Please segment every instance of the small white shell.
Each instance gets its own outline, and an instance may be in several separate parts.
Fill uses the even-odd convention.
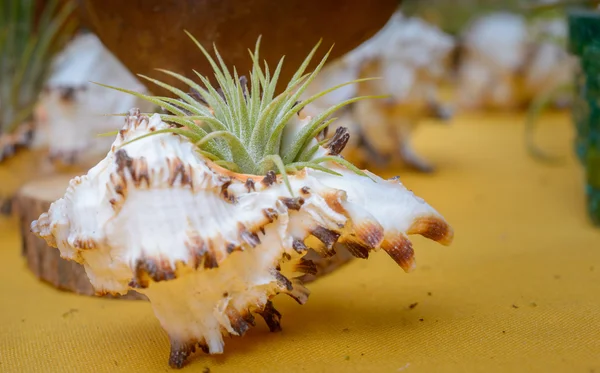
[[[45,112],[42,123],[45,137],[43,141],[48,145],[50,158],[58,163],[92,165],[97,163],[110,147],[112,140],[108,137],[97,137],[98,134],[113,131],[121,127],[122,117],[103,115],[125,113],[132,107],[139,107],[144,111],[152,111],[152,104],[135,96],[100,86],[91,82],[117,86],[143,93],[147,93],[146,89],[132,73],[104,46],[97,36],[90,32],[76,36],[55,60],[53,72],[46,85],[46,91],[41,97],[41,103]]]
[[[576,60],[559,44],[544,39],[546,35],[556,38],[566,39],[566,20],[562,19],[539,20],[529,24],[522,15],[503,12],[496,12],[478,18],[466,30],[464,40],[464,51],[459,69],[459,81],[458,92],[461,105],[470,109],[498,109],[502,110],[519,109],[531,103],[534,98],[570,83],[576,67]]]
[[[253,313],[261,315],[273,331],[279,330],[280,315],[268,299],[279,293],[286,293],[302,304],[309,294],[297,277],[315,270],[314,265],[304,257],[310,244],[315,251],[330,256],[338,245],[344,245],[358,257],[367,257],[370,251],[382,248],[407,271],[414,267],[413,251],[406,234],[420,234],[447,245],[452,239],[452,230],[440,215],[423,200],[413,195],[396,180],[387,181],[371,174],[372,180],[337,166],[330,165],[341,177],[306,169],[290,176],[293,197],[281,179],[273,173],[263,176],[240,175],[224,170],[199,155],[188,139],[172,134],[158,134],[120,147],[124,142],[166,127],[158,115],[148,118],[133,109],[108,155],[84,176],[73,179],[64,197],[51,205],[50,209],[31,225],[32,231],[60,250],[61,256],[83,264],[92,284],[98,292],[124,293],[133,288],[149,297],[155,313],[171,340],[171,366],[180,368],[198,343],[205,352],[220,354],[223,350],[223,335],[242,335],[254,322]]]

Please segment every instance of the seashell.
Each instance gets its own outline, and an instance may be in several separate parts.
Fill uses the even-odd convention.
[[[110,137],[98,138],[97,135],[113,130],[121,125],[122,118],[103,114],[125,113],[132,107],[138,107],[144,110],[151,110],[153,106],[137,97],[101,87],[91,82],[100,82],[104,84],[118,84],[122,87],[142,92],[148,92],[133,74],[126,69],[118,59],[106,48],[95,34],[84,33],[76,36],[58,56],[54,64],[54,70],[47,83],[41,101],[45,114],[41,121],[44,128],[41,135],[45,138],[39,140],[47,144],[49,149],[49,159],[58,165],[71,165],[75,164],[94,165],[100,160],[109,148],[112,142]]]
[[[279,293],[287,294],[301,304],[305,303],[310,292],[302,283],[301,277],[315,272],[315,266],[307,256],[309,252],[328,257],[341,245],[356,257],[365,258],[381,248],[407,272],[415,268],[414,252],[407,235],[418,234],[448,246],[453,238],[453,230],[437,211],[402,185],[398,179],[385,180],[371,173],[365,177],[334,163],[327,166],[342,176],[305,168],[288,176],[292,195],[280,175],[270,172],[265,176],[238,174],[220,167],[201,155],[187,138],[171,133],[161,133],[131,142],[130,140],[168,127],[158,114],[148,117],[132,109],[106,157],[85,175],[72,179],[64,197],[53,203],[48,211],[31,224],[31,231],[59,250],[62,257],[81,263],[97,292],[125,294],[131,288],[147,296],[159,321],[169,337],[171,345],[169,365],[181,368],[198,345],[205,353],[218,354],[223,352],[225,335],[242,336],[255,322],[254,315],[262,316],[271,331],[280,331],[281,316],[270,300]],[[337,147],[332,143],[320,149],[321,154],[329,154]],[[290,132],[302,126],[302,118],[294,118]]]
[[[465,31],[463,51],[458,71],[458,92],[461,106],[472,109],[516,110],[525,108],[537,97],[550,93],[571,84],[576,67],[576,61],[563,46],[548,39],[566,39],[566,19],[542,19],[530,23],[521,15],[504,12],[495,12],[476,19]],[[559,96],[556,103],[568,102],[568,95]]]
[[[423,119],[432,118],[447,120],[452,116],[452,110],[437,98],[437,90],[446,71],[450,54],[455,46],[455,42],[450,35],[416,17],[406,17],[398,10],[379,33],[348,54],[328,65],[314,82],[308,94],[322,90],[351,79],[377,77],[382,79],[356,83],[323,96],[307,109],[309,115],[356,96],[379,94],[390,94],[388,100],[367,100],[357,102],[340,116],[336,125],[348,128],[352,138],[343,155],[353,162],[363,164],[376,164],[380,166],[403,165],[424,172],[432,171],[434,167],[414,152],[411,145],[411,136]],[[329,133],[335,133],[336,127],[331,127]]]

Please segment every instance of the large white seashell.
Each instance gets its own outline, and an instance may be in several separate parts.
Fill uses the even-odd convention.
[[[407,272],[414,267],[413,251],[407,234],[420,234],[444,244],[451,244],[453,230],[432,207],[409,191],[397,180],[384,180],[371,174],[372,180],[337,166],[330,166],[343,176],[305,169],[289,177],[294,196],[290,194],[283,181],[272,172],[264,176],[236,174],[218,167],[197,153],[189,140],[174,134],[158,134],[121,146],[125,142],[168,126],[156,114],[150,118],[140,115],[139,110],[132,110],[107,156],[84,176],[73,179],[63,198],[53,203],[48,211],[30,225],[32,231],[60,250],[61,256],[83,264],[92,284],[98,292],[124,293],[133,288],[148,297],[156,315],[171,340],[170,366],[181,367],[198,344],[205,352],[214,354],[223,352],[223,335],[243,335],[254,322],[253,314],[260,314],[273,332],[279,330],[280,315],[269,300],[278,293],[289,294],[301,304],[305,302],[309,293],[298,277],[315,271],[314,264],[305,258],[309,246],[322,255],[332,255],[337,245],[343,245],[356,256],[366,258],[371,251],[382,248]]]

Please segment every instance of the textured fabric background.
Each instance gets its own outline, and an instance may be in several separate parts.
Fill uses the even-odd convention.
[[[564,163],[555,167],[538,164],[526,155],[523,138],[523,117],[510,115],[460,117],[450,126],[427,124],[417,133],[417,150],[437,164],[439,171],[434,176],[403,173],[402,181],[439,210],[456,229],[455,244],[447,248],[417,237],[413,239],[419,267],[411,274],[406,274],[382,251],[365,260],[358,260],[309,287],[313,291],[307,304],[301,307],[283,295],[274,301],[283,315],[283,332],[271,334],[261,322],[243,338],[226,339],[225,355],[208,357],[198,352],[184,372],[248,372],[600,372],[600,229],[591,228],[584,211],[583,172],[571,152],[572,132],[568,114],[551,114],[542,119],[540,141],[548,150],[568,156]],[[97,299],[59,292],[32,277],[20,257],[16,220],[0,220],[0,372],[168,372],[169,343],[147,302]]]

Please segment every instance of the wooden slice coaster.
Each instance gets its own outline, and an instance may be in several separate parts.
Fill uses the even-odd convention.
[[[51,203],[63,196],[73,175],[61,175],[30,182],[22,187],[15,197],[14,202],[15,213],[19,215],[22,239],[22,254],[25,258],[29,268],[37,277],[59,289],[73,292],[78,294],[96,296],[93,288],[82,265],[75,262],[62,259],[58,249],[49,247],[44,240],[30,232],[30,224],[43,213],[48,211]],[[117,296],[105,295],[101,297],[125,299],[146,299],[144,295],[131,291],[123,296]]]

